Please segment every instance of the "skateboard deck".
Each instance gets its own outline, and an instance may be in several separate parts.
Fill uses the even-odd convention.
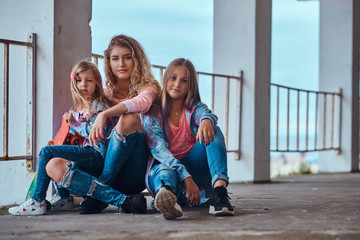
[[[76,135],[76,133],[70,133],[71,129],[70,124],[66,122],[64,118],[62,118],[62,123],[60,128],[55,136],[53,140],[48,142],[48,145],[81,145],[83,142],[83,138],[80,136]],[[25,198],[26,200],[30,198],[32,196],[35,189],[36,182],[37,176],[37,171],[31,183]]]

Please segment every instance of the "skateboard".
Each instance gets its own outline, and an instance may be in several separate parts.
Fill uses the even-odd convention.
[[[70,128],[70,124],[66,122],[64,118],[62,118],[62,123],[60,128],[52,141],[49,141],[47,145],[82,145],[83,141],[83,138],[77,134],[74,130]],[[25,200],[29,199],[32,196],[35,189],[36,182],[37,176],[37,171],[30,185],[28,192],[27,192]]]
[[[66,122],[64,118],[62,118],[62,122],[61,126],[53,140],[48,142],[48,145],[80,145],[83,143],[83,139],[82,137],[77,135],[76,132],[72,131],[71,132],[70,124]]]

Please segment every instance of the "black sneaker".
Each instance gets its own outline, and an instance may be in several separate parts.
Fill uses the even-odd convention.
[[[128,196],[125,200],[121,206],[122,211],[125,213],[146,213],[147,209],[147,204],[146,199],[143,194],[139,193],[139,194],[132,196]]]
[[[154,204],[155,202],[155,208],[162,213],[163,217],[168,220],[177,218],[182,216],[183,214],[182,210],[180,206],[177,202],[177,198],[173,192],[170,186],[165,185],[163,181],[162,182],[163,186],[159,189],[155,197]]]
[[[216,216],[234,216],[234,211],[232,206],[229,200],[230,198],[227,193],[227,189],[223,186],[219,186],[214,189],[212,197],[210,202],[209,213],[209,214],[213,214]]]
[[[79,213],[82,214],[95,214],[99,213],[103,210],[109,205],[98,200],[89,197],[87,198],[81,202],[79,207],[78,208]]]

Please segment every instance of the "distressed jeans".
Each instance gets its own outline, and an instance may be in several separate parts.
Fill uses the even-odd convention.
[[[76,163],[72,162],[68,164],[68,171],[66,172],[59,185],[64,188],[72,192],[85,196],[91,197],[103,202],[117,206],[121,206],[128,194],[132,194],[139,193],[145,189],[145,176],[148,154],[149,154],[146,141],[145,135],[139,132],[135,132],[128,135],[123,135],[118,133],[114,130],[111,135],[102,173],[99,178],[97,178],[79,169]],[[116,134],[124,139],[118,139],[115,134]]]
[[[66,159],[73,162],[77,165],[78,169],[80,169],[92,175],[97,176],[102,172],[104,160],[100,153],[90,146],[86,147],[70,145],[58,145],[56,146],[47,146],[42,149],[39,155],[38,162],[37,178],[34,193],[32,197],[37,201],[40,202],[45,199],[47,190],[51,179],[47,174],[45,168],[47,163],[53,158],[58,157]],[[58,196],[65,197],[69,195],[69,193],[66,189],[58,188]]]
[[[187,156],[180,160],[194,180],[198,187],[202,187],[211,182],[212,187],[216,181],[220,179],[225,180],[228,184],[227,165],[227,157],[224,137],[219,127],[214,127],[214,140],[207,146],[197,141]],[[175,171],[167,165],[162,164],[158,164],[153,166],[150,171],[148,181],[151,192],[156,193],[158,189],[162,186],[161,180],[163,180],[165,184],[170,186],[174,191],[177,196],[184,187]]]
[[[149,152],[145,134],[140,132],[136,132],[126,135],[121,134],[115,131],[115,128],[111,135],[107,151],[103,170],[100,176],[101,181],[119,191],[126,194],[134,194],[142,192],[145,188],[145,177]],[[123,138],[121,140],[117,137]]]

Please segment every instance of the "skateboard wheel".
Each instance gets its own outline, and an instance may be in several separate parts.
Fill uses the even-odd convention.
[[[70,141],[70,144],[73,145],[81,145],[82,141],[81,138],[77,137],[73,137]]]

